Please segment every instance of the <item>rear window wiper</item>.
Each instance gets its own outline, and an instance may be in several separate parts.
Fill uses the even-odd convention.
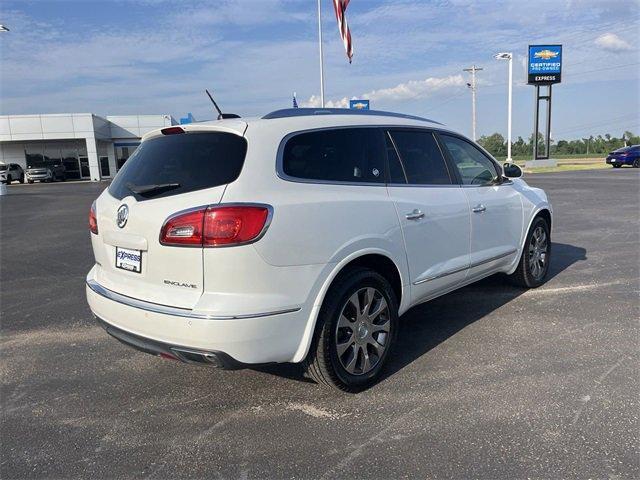
[[[154,193],[160,193],[166,191],[175,189],[180,187],[182,185],[179,183],[151,184],[149,185],[135,185],[131,183],[128,183],[125,185],[131,192],[142,195],[146,195]]]

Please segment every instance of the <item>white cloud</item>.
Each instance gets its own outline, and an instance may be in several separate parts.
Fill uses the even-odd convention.
[[[392,87],[374,90],[364,93],[358,97],[352,97],[384,102],[395,102],[430,97],[442,90],[453,87],[461,87],[465,85],[465,81],[462,74],[443,77],[430,77],[423,80],[411,80]],[[327,108],[345,108],[349,106],[349,100],[346,96],[338,100],[330,100],[324,103]],[[307,107],[316,107],[320,106],[320,97],[312,95],[307,102],[302,102],[302,106]]]
[[[595,44],[605,50],[613,52],[619,52],[632,50],[632,46],[627,42],[614,33],[606,33],[601,35],[595,40]]]

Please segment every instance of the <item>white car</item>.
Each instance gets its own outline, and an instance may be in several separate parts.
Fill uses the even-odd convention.
[[[13,163],[5,164],[0,162],[0,182],[10,184],[14,181],[19,181],[20,183],[24,183],[25,175],[23,170],[21,166],[17,164]]]
[[[91,207],[89,221],[95,264],[86,278],[86,295],[92,311],[111,335],[135,348],[167,358],[222,367],[247,366],[276,362],[302,362],[314,380],[348,391],[358,391],[376,380],[392,351],[398,328],[398,317],[411,307],[501,271],[523,288],[542,285],[550,262],[552,209],[545,192],[522,181],[519,167],[508,164],[503,168],[481,147],[436,122],[399,114],[331,109],[298,109],[275,111],[259,119],[229,119],[162,128],[145,135],[139,148]]]

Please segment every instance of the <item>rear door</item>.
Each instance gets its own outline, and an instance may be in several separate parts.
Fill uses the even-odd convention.
[[[387,147],[389,166],[389,177],[388,192],[394,203],[403,232],[411,281],[412,304],[427,298],[452,287],[464,280],[469,263],[469,206],[465,195],[459,185],[455,183],[432,131],[420,129],[392,129],[387,132]]]
[[[511,181],[503,179],[500,167],[476,146],[469,141],[459,136],[440,133],[440,139],[459,177],[470,206],[471,224],[470,278],[483,275],[513,261],[519,249],[523,231],[523,209],[520,193],[515,190]]]
[[[192,132],[157,137],[144,141],[120,170],[109,188],[101,195],[96,204],[98,235],[91,235],[97,264],[97,279],[100,284],[109,289],[134,298],[155,303],[187,308],[192,308],[198,300],[203,290],[203,252],[201,247],[169,246],[161,245],[159,239],[161,227],[169,216],[188,209],[220,203],[226,185],[237,178],[242,168],[246,152],[246,141],[241,135],[224,132]]]

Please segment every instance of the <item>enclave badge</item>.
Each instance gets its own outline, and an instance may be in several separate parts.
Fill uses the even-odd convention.
[[[118,208],[117,213],[116,223],[119,228],[123,228],[126,224],[128,219],[129,210],[127,205],[123,204]]]

